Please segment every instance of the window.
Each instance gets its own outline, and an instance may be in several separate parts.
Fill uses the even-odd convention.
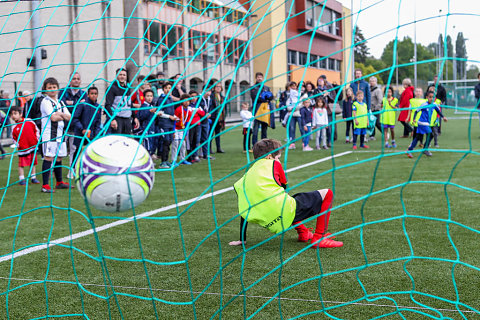
[[[243,63],[247,61],[249,57],[248,53],[247,42],[238,39],[234,39],[225,37],[224,40],[224,44],[226,49],[225,52],[226,57],[225,58],[227,63],[233,64],[237,64],[241,61]],[[242,55],[243,53],[243,59],[240,59]]]
[[[325,69],[327,68],[326,64],[327,66],[327,61],[325,57],[320,57],[319,55],[319,60],[318,67],[320,68]]]
[[[207,33],[199,31],[193,30],[189,30],[189,54],[192,58],[197,53],[199,54],[194,58],[197,60],[207,59],[207,61],[212,62],[219,58],[219,52],[218,35],[211,35]]]
[[[329,58],[328,59],[328,69],[331,70],[335,70],[336,66],[335,59]]]
[[[333,29],[334,31],[333,35],[341,36],[341,19],[340,21],[341,15],[339,13],[335,12],[333,12],[333,19],[338,21],[335,21],[334,24]]]
[[[183,6],[183,1],[181,0],[165,0],[167,6],[178,9],[181,9]]]
[[[183,53],[183,44],[181,39],[183,32],[183,28],[159,23],[146,20],[144,20],[145,46],[145,54],[181,56]]]
[[[145,54],[150,55],[151,53],[155,54],[162,55],[161,49],[163,47],[158,45],[161,39],[160,34],[160,24],[155,22],[147,21],[149,20],[144,20],[144,40]]]
[[[310,55],[310,59],[309,66],[315,68],[317,68],[318,62],[317,63],[318,57],[315,55]]]
[[[305,12],[306,22],[307,26],[313,27],[314,25],[315,16],[314,13],[315,7],[314,9],[315,5],[314,1],[308,0],[306,2],[306,7]]]
[[[288,53],[288,64],[291,64],[296,65],[297,63],[297,52],[295,51],[289,50]]]
[[[339,60],[335,60],[336,62],[336,69],[334,70],[338,71],[341,71],[341,61]]]
[[[301,52],[299,52],[299,65],[303,65],[302,66],[307,64],[307,53]]]

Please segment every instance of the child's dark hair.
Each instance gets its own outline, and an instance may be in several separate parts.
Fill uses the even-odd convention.
[[[315,103],[316,101],[315,106],[316,106],[320,103],[318,102],[322,102],[322,106],[325,107],[326,103],[325,105],[325,101],[323,97],[317,97]]]
[[[147,93],[151,93],[153,96],[154,94],[153,90],[149,89],[147,89],[143,91],[144,97]]]
[[[394,91],[393,87],[389,86],[387,88],[387,85],[384,89],[384,95],[386,95],[390,89],[392,93],[392,95],[393,97]]]
[[[180,100],[183,101],[190,99],[192,97],[188,94],[185,93],[181,95]]]
[[[254,159],[260,158],[261,157],[267,154],[271,154],[273,158],[280,154],[282,149],[282,145],[280,141],[273,139],[263,139],[259,141],[253,146],[253,151]]]
[[[187,93],[191,96],[194,95],[198,95],[198,92],[194,90],[191,90]]]
[[[57,80],[55,78],[51,77],[46,79],[45,80],[43,84],[42,89],[42,90],[46,90],[46,88],[48,84],[55,85],[56,85],[58,89],[59,88],[59,84]]]
[[[88,88],[87,93],[88,94],[92,91],[94,90],[97,91],[98,94],[98,88],[94,86],[92,86]]]
[[[167,81],[163,83],[162,88],[163,89],[164,89],[168,86],[172,86],[172,83],[168,81]]]
[[[10,108],[9,115],[11,116],[14,111],[20,113],[18,114],[22,114],[22,107],[18,106],[11,106]]]

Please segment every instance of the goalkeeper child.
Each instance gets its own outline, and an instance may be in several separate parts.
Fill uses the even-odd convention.
[[[247,222],[256,223],[274,233],[279,233],[288,228],[293,224],[298,234],[298,241],[303,242],[311,240],[313,248],[330,248],[343,246],[343,242],[332,240],[332,236],[327,231],[333,197],[332,190],[325,189],[304,193],[299,193],[291,196],[286,192],[287,182],[283,168],[279,160],[281,153],[281,142],[271,139],[263,139],[254,145],[253,154],[256,161],[239,181],[235,182],[234,187],[237,194],[239,210],[241,216],[240,223],[240,240],[228,243],[233,246],[241,245],[246,243]],[[319,214],[317,218],[315,232],[313,233],[303,225],[300,221]]]

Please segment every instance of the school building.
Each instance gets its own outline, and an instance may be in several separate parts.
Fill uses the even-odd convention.
[[[252,29],[259,28],[255,31],[258,36],[252,37],[254,60],[253,66],[255,71],[265,71],[269,80],[267,84],[274,88],[275,93],[283,89],[288,81],[310,81],[316,84],[319,75],[326,75],[328,81],[339,84],[352,80],[353,66],[350,47],[352,42],[352,32],[350,10],[337,1],[333,0],[326,1],[316,0],[289,0],[283,3],[263,1],[249,2],[244,0],[244,4],[254,17],[252,24]]]

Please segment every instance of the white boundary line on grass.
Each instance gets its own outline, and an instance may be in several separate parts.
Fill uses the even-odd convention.
[[[169,289],[148,288],[142,287],[124,286],[112,285],[111,287],[116,289],[147,290],[185,294],[199,294],[220,296],[220,295],[232,297],[238,296],[243,297],[244,295],[225,293],[211,292],[205,292],[181,290]],[[247,298],[270,299],[289,301],[314,302],[317,303],[344,304],[349,303],[347,302],[322,300],[314,299],[293,298],[277,297],[254,295],[245,295]],[[382,304],[354,302],[349,305],[371,306],[380,307],[386,307],[406,309],[427,310],[432,310],[428,308],[413,306],[399,306]],[[7,280],[25,281],[39,283],[45,282],[45,279],[40,280],[21,278],[12,278],[0,277],[0,279]],[[105,287],[105,284],[96,284],[78,283],[85,287]],[[455,312],[459,313],[457,309],[447,309],[443,308],[441,309],[435,309],[440,311]],[[475,311],[462,309],[461,311],[465,313],[476,313]],[[53,282],[66,283],[66,282],[50,279],[46,281]],[[70,283],[68,284],[76,285],[76,283]]]
[[[193,198],[174,204],[157,209],[145,212],[141,214],[117,221],[101,226],[95,228],[95,232],[99,232],[105,230],[134,221],[134,218],[138,220],[144,218],[166,211],[187,205],[193,202],[202,200],[234,190],[233,187],[228,187],[214,192],[206,194],[200,197]],[[70,241],[90,235],[94,233],[93,228],[82,232],[77,233],[51,241],[46,244],[39,244],[19,251],[12,254],[11,253],[6,255],[0,256],[0,262],[9,261],[18,257],[49,248],[59,244],[65,243]],[[331,160],[332,155],[312,162],[288,169],[287,172],[291,172],[326,161]],[[348,151],[333,155],[333,159],[339,157],[352,153],[352,151]]]

